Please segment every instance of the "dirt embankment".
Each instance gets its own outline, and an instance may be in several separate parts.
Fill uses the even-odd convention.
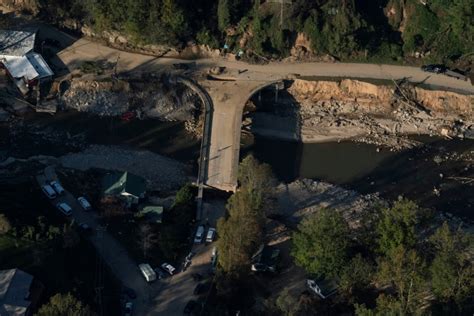
[[[427,90],[407,83],[387,84],[377,84],[347,79],[339,81],[308,81],[297,79],[287,90],[288,96],[275,105],[275,111],[254,113],[252,119],[252,131],[265,135],[300,140],[306,142],[315,142],[350,138],[360,141],[398,148],[414,145],[403,136],[414,134],[440,135],[447,137],[474,137],[474,96],[444,91]],[[281,122],[276,126],[270,122]]]
[[[171,86],[160,80],[141,79],[119,80],[94,80],[72,79],[66,91],[60,96],[60,102],[65,109],[73,109],[83,112],[90,112],[102,116],[117,116],[129,111],[135,116],[142,119],[149,118],[154,118],[167,121],[181,121],[186,122],[186,128],[193,132],[198,123],[201,102],[198,96],[185,86],[179,84]]]

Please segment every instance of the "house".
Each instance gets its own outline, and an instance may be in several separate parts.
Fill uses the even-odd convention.
[[[323,299],[325,299],[337,293],[339,286],[339,280],[335,278],[328,278],[322,277],[320,278],[315,280],[309,279],[307,281],[307,285],[310,290],[319,296]]]
[[[137,204],[141,198],[144,198],[146,190],[146,180],[140,177],[135,175],[128,172],[111,172],[106,175],[103,179],[102,183],[103,187],[103,196],[112,196],[119,197],[124,200],[129,207],[132,204]]]
[[[33,276],[25,272],[18,269],[11,269],[7,270],[0,270],[0,316],[17,316],[30,315],[33,308],[37,303],[42,290],[42,285],[34,280]]]
[[[153,223],[162,223],[163,208],[162,206],[150,205],[145,205],[140,208],[140,210],[138,214],[142,215],[148,222]]]
[[[42,56],[34,51],[37,32],[35,31],[0,30],[0,65],[5,68],[17,87],[24,94],[28,94],[30,87],[35,85],[40,81],[50,80],[54,74]]]

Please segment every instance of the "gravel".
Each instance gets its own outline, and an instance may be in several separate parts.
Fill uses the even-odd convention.
[[[186,165],[176,161],[148,151],[139,151],[117,146],[108,146],[92,145],[83,151],[78,153],[73,153],[65,155],[59,158],[60,162],[64,167],[82,170],[86,170],[92,168],[97,168],[111,170],[127,171],[134,174],[142,177],[148,181],[148,189],[157,190],[173,190],[179,188],[188,180],[185,174]]]

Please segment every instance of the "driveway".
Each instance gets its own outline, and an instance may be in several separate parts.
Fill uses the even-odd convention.
[[[66,191],[51,202],[55,209],[57,203],[65,202],[73,209],[71,217],[78,223],[84,223],[88,225],[93,229],[94,233],[88,237],[96,249],[98,253],[109,267],[117,279],[124,285],[135,290],[137,297],[134,301],[134,310],[136,315],[145,315],[155,291],[153,287],[146,283],[139,271],[137,265],[128,255],[127,251],[107,232],[105,228],[100,226],[98,222],[98,217],[96,213],[92,211],[84,211],[75,198],[70,192]],[[36,178],[39,185],[41,186],[57,179],[54,167],[50,166],[45,169],[44,174],[38,174]]]

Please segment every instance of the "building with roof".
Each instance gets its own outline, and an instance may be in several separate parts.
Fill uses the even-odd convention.
[[[154,223],[158,223],[156,224],[162,223],[163,212],[163,208],[162,206],[152,205],[142,205],[139,212],[137,213],[143,216],[147,222]]]
[[[307,279],[307,284],[308,288],[323,299],[325,299],[337,293],[339,286],[339,279],[337,278],[330,278],[322,277],[315,280],[311,279]]]
[[[0,30],[0,63],[6,69],[16,85],[23,94],[26,94],[31,86],[35,85],[40,80],[48,80],[52,78],[53,72],[41,55],[34,51],[36,37],[37,31]]]
[[[103,191],[103,196],[114,196],[119,197],[125,201],[126,201],[128,206],[138,203],[141,198],[144,198],[146,190],[146,180],[140,177],[135,175],[128,172],[111,172],[106,175],[103,179],[102,183]]]
[[[17,316],[30,315],[31,311],[38,300],[42,287],[34,281],[33,276],[19,269],[11,269],[7,270],[0,270],[0,316]]]

